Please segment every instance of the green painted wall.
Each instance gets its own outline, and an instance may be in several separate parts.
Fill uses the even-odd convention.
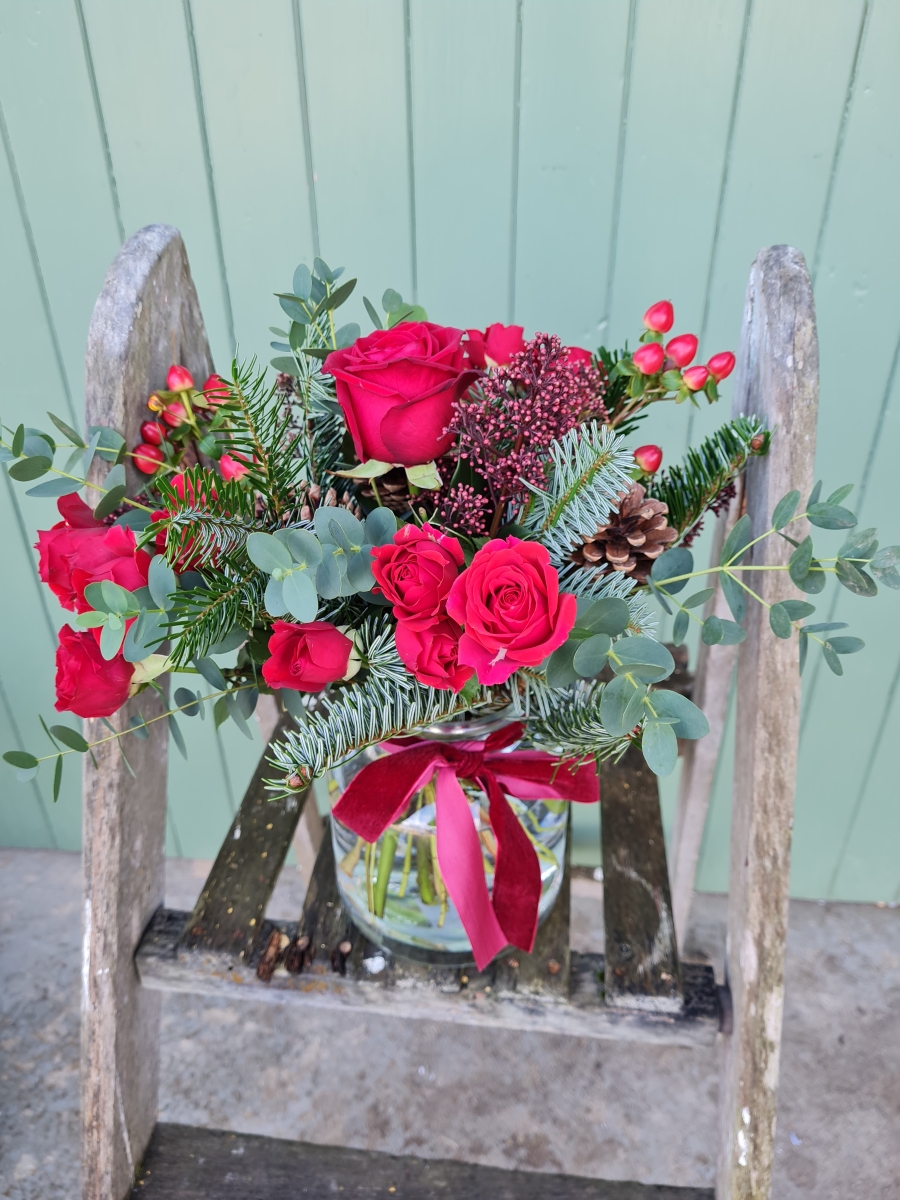
[[[634,337],[643,308],[664,294],[676,303],[679,327],[701,331],[703,353],[736,346],[748,266],[760,245],[788,241],[805,251],[815,283],[822,351],[821,472],[830,486],[853,480],[860,519],[900,541],[900,515],[889,499],[900,442],[897,365],[900,348],[900,163],[898,155],[900,4],[892,0],[259,0],[5,0],[0,5],[0,415],[7,426],[54,411],[75,421],[82,407],[82,355],[92,304],[122,237],[151,221],[173,222],[184,234],[217,362],[225,366],[234,347],[268,358],[266,326],[278,316],[271,293],[286,286],[295,263],[316,253],[354,270],[371,296],[390,285],[423,302],[435,319],[467,325],[514,319],[585,345]],[[849,662],[843,680],[814,668],[806,682],[793,878],[795,895],[889,900],[900,897],[897,597],[889,594],[865,605],[843,593],[832,602],[837,617],[865,618],[870,650]],[[52,709],[51,662],[58,609],[34,576],[34,530],[54,520],[52,504],[20,500],[5,475],[0,486],[0,560],[3,564],[0,729],[2,746],[38,742],[37,714]],[[260,746],[194,725],[191,760],[171,763],[169,851],[201,857],[214,854]],[[54,807],[42,781],[24,786],[0,779],[0,844],[77,847],[80,797],[74,775]],[[730,761],[724,753],[700,868],[701,888],[726,887]],[[728,395],[718,411],[656,413],[645,429],[673,457],[726,414]],[[582,813],[581,854],[596,842],[596,814]],[[667,817],[675,794],[672,780],[664,788]]]

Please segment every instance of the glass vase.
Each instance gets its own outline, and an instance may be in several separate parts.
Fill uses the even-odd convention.
[[[464,965],[474,962],[471,945],[458,913],[443,884],[436,853],[434,780],[414,794],[404,814],[374,843],[367,843],[334,817],[331,822],[338,888],[349,916],[370,940],[402,956],[441,965]],[[568,802],[554,799],[521,800],[508,795],[508,801],[532,843],[539,860],[542,886],[538,916],[539,922],[548,914],[559,892],[562,881],[567,834]],[[415,734],[422,740],[443,742],[480,741],[510,723],[510,717],[501,714],[490,717],[476,717],[428,727]],[[470,780],[460,779],[480,841],[487,887],[492,888],[495,844],[488,818],[488,799],[483,790]],[[385,752],[372,746],[332,773],[330,790],[335,799],[362,768]]]

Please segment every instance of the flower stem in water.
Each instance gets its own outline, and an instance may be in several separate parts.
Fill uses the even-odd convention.
[[[405,848],[404,862],[402,872],[401,880],[398,893],[398,898],[403,898],[405,895],[411,867],[412,840],[412,833],[407,833]]]
[[[426,905],[432,905],[436,902],[432,883],[430,843],[426,837],[416,837],[416,846],[417,878],[419,894],[422,903]]]
[[[348,876],[352,876],[360,857],[364,843],[362,837],[357,837],[356,843],[353,849],[346,854],[341,860],[340,867]]]
[[[365,869],[366,879],[367,907],[370,912],[374,913],[373,869],[374,848],[374,844],[370,843],[366,843],[365,852]]]
[[[448,903],[447,892],[441,875],[436,846],[436,836],[432,835],[430,839],[430,850],[435,887],[441,904],[438,927],[442,928],[446,917]]]
[[[383,917],[388,884],[394,860],[398,839],[397,834],[393,829],[389,829],[383,836],[381,850],[373,893],[374,913],[377,917]]]

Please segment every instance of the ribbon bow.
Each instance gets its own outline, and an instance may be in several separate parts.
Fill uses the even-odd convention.
[[[598,777],[593,762],[574,768],[543,751],[526,750],[499,753],[522,735],[522,724],[514,724],[489,735],[485,742],[442,743],[404,738],[382,744],[388,755],[365,766],[354,778],[332,811],[337,819],[368,842],[374,842],[404,812],[412,795],[436,774],[436,836],[438,863],[447,891],[455,905],[470,940],[479,971],[509,943],[530,952],[536,934],[541,885],[540,865],[534,848],[506,798],[506,794],[522,799],[560,799],[586,803],[599,801]],[[488,893],[480,842],[460,778],[479,783],[488,797],[490,822],[497,846],[492,894]]]

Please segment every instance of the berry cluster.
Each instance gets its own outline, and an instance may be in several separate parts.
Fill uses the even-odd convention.
[[[649,307],[643,318],[646,331],[641,338],[642,344],[631,357],[631,362],[641,376],[651,379],[661,375],[660,382],[666,391],[676,391],[678,402],[697,392],[706,390],[710,401],[716,399],[715,386],[731,374],[735,365],[735,355],[728,351],[714,354],[705,365],[690,365],[697,354],[698,338],[693,334],[681,334],[671,339],[663,347],[663,335],[670,331],[674,322],[674,309],[670,301],[660,301]]]

